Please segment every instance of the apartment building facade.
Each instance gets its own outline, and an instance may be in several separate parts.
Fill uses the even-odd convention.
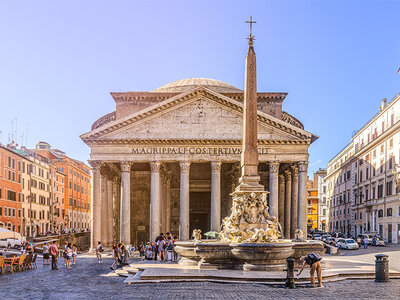
[[[353,236],[360,234],[378,234],[387,242],[400,243],[400,192],[399,185],[400,131],[400,95],[398,95],[388,104],[385,98],[381,103],[379,112],[370,120],[352,137],[352,141],[348,146],[329,162],[326,179],[328,186],[328,201],[330,201],[330,230],[348,233]]]

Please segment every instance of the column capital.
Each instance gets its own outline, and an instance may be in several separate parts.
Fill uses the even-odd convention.
[[[299,170],[299,172],[307,172],[308,162],[304,161],[300,161],[302,162],[298,162],[298,165],[297,163]]]
[[[291,181],[291,171],[290,170],[286,170],[284,173],[285,178],[287,181]]]
[[[285,175],[283,174],[279,174],[279,182],[284,182],[285,179]]]
[[[220,172],[222,163],[220,162],[222,161],[211,161],[211,168],[212,172]]]
[[[295,165],[291,165],[290,167],[292,171],[292,176],[298,177],[296,176],[298,176],[299,168]]]
[[[127,161],[121,161],[121,172],[130,172],[131,170],[131,162]]]
[[[190,171],[190,167],[191,163],[190,161],[179,161],[179,162],[181,173],[185,172],[189,172]]]
[[[152,173],[159,173],[160,171],[160,170],[162,163],[159,161],[150,161],[150,168]]]
[[[275,161],[271,161],[270,163],[269,161],[269,169],[270,173],[278,173],[279,171],[279,162]]]
[[[94,160],[96,161],[90,160],[92,161],[89,161],[90,166],[92,167],[93,171],[99,171],[102,163],[102,161],[98,161]]]

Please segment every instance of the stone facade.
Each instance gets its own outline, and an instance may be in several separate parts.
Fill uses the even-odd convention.
[[[107,246],[118,239],[130,244],[153,239],[161,232],[169,231],[187,240],[192,229],[199,228],[204,232],[211,230],[219,230],[222,218],[230,214],[232,200],[230,196],[237,185],[240,174],[241,143],[242,137],[243,92],[222,82],[223,93],[216,92],[212,85],[180,86],[168,87],[168,95],[164,91],[112,93],[116,103],[116,111],[114,117],[109,114],[94,123],[93,130],[80,136],[91,148],[90,160],[93,167],[93,241],[102,240]],[[269,196],[272,214],[277,216],[279,206],[285,209],[279,186],[279,176],[287,172],[293,173],[298,180],[298,193],[307,191],[299,177],[306,178],[309,146],[317,137],[304,130],[300,122],[286,113],[282,113],[282,102],[286,94],[280,93],[258,93],[257,97],[269,101],[261,101],[263,109],[257,111],[259,167],[260,181],[270,191],[270,184],[275,185]],[[107,226],[113,227],[111,236],[99,228],[98,217],[104,224],[105,209],[111,205],[112,211]],[[293,221],[292,230],[298,227],[297,221]],[[112,185],[102,184],[107,181],[114,181]],[[286,197],[293,198],[291,192]]]

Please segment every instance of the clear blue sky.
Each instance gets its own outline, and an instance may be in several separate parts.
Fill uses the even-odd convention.
[[[0,4],[0,119],[1,141],[6,144],[13,119],[18,118],[18,143],[29,124],[28,146],[33,147],[38,140],[44,140],[75,158],[84,161],[88,160],[89,148],[80,140],[79,135],[90,130],[93,121],[114,109],[115,105],[109,91],[148,91],[175,80],[190,77],[206,77],[222,80],[243,89],[247,27],[244,22],[251,14],[257,22],[255,26],[258,81],[258,91],[277,91],[290,93],[283,104],[284,109],[302,121],[306,129],[321,137],[310,147],[310,171],[326,166],[328,161],[350,140],[352,132],[358,129],[376,113],[382,98],[392,99],[400,90],[400,75],[396,73],[400,65],[400,1],[221,1],[98,1],[24,1],[2,0]]]

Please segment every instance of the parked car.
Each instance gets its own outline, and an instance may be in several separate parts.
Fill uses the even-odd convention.
[[[385,246],[385,244],[384,240],[378,237],[373,237],[372,240],[372,245],[375,246]]]
[[[7,248],[9,243],[11,244],[11,247],[16,249],[20,248],[24,240],[24,238],[20,238],[22,239],[0,239],[0,248]]]
[[[321,240],[322,238],[320,234],[314,234],[314,240]]]
[[[367,244],[370,245],[372,244],[372,237],[366,234],[359,234],[358,237],[361,238],[361,244],[364,245],[364,240],[366,237],[368,241]]]
[[[356,241],[352,239],[346,239],[340,238],[338,241],[338,247],[342,249],[347,249],[349,250],[358,249],[359,247]]]

